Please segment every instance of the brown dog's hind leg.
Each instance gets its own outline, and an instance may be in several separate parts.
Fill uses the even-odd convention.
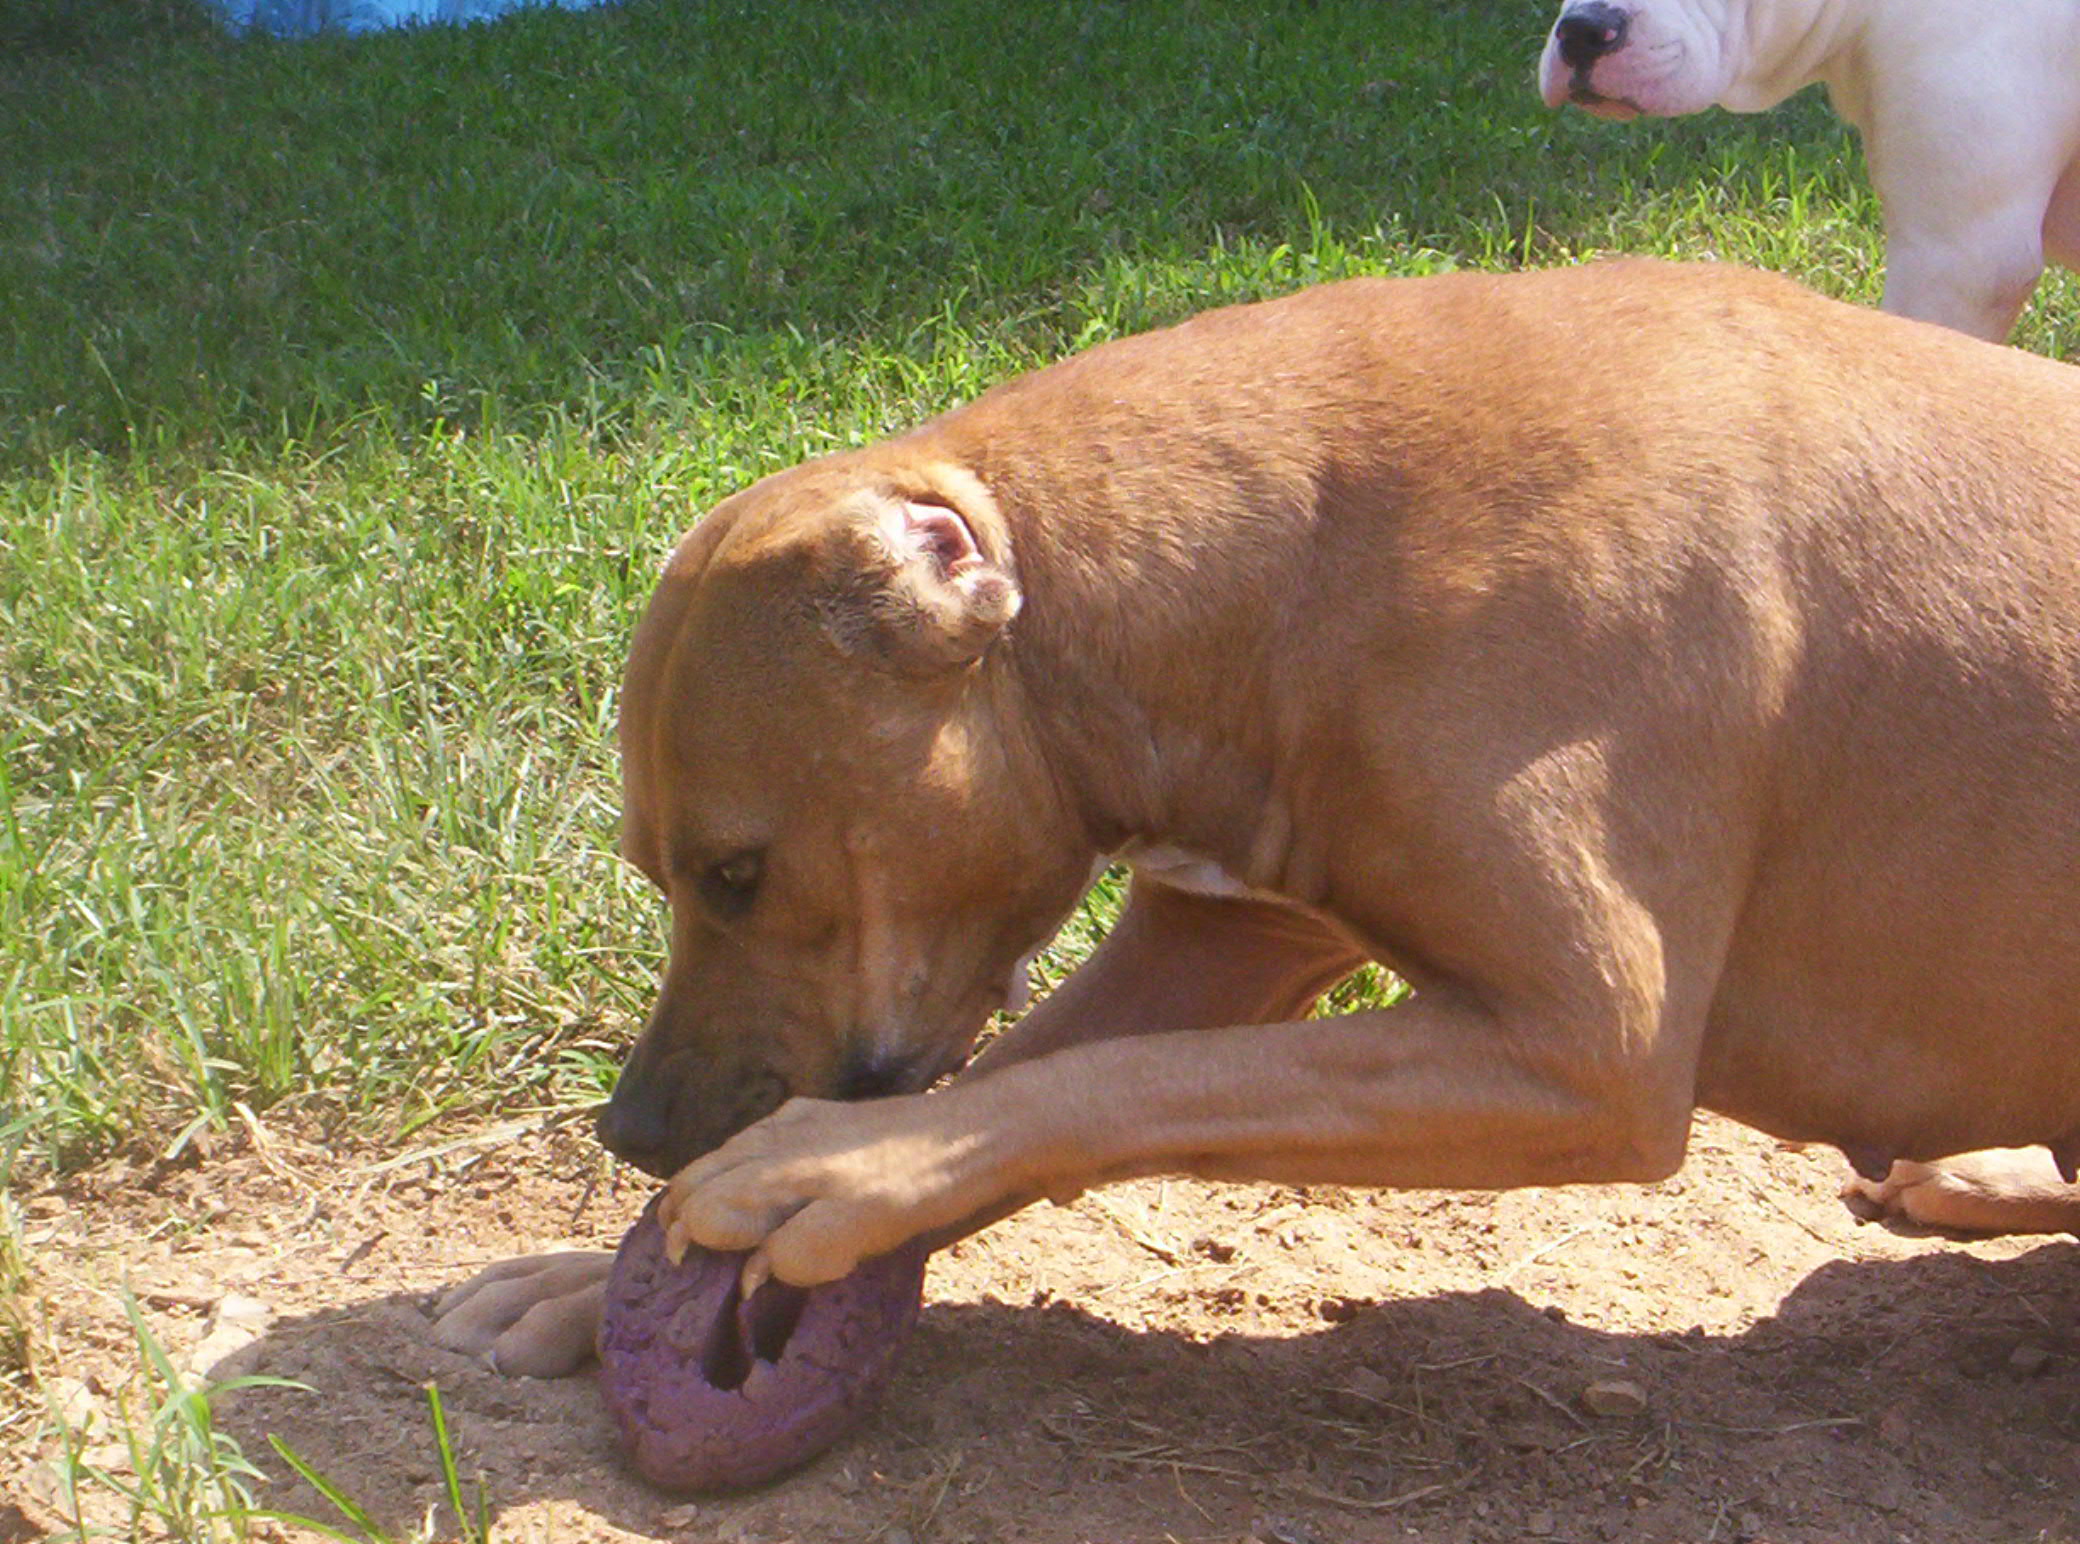
[[[1301,1018],[1321,993],[1366,962],[1366,955],[1333,925],[1291,905],[1265,899],[1208,895],[1137,875],[1122,915],[1090,959],[975,1059],[968,1075],[978,1076],[1076,1044],[1129,1035]]]
[[[1851,1179],[1842,1195],[1852,1210],[1869,1220],[1902,1221],[1925,1227],[1969,1233],[2080,1233],[2080,1187],[2063,1181],[2051,1156],[2041,1148],[1988,1150],[1960,1155],[1934,1163],[1897,1161],[1883,1180]]]

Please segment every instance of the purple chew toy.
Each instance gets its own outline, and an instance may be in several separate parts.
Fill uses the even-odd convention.
[[[743,1256],[690,1249],[677,1267],[667,1258],[655,1197],[619,1247],[607,1288],[599,1339],[602,1391],[636,1470],[651,1483],[682,1492],[754,1486],[800,1466],[824,1451],[863,1417],[888,1380],[919,1312],[927,1251],[914,1244],[867,1262],[839,1281],[806,1290],[771,1280],[746,1299],[738,1287]]]

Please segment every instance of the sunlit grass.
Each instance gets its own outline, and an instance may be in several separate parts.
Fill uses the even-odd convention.
[[[705,505],[766,471],[906,425],[1061,352],[1229,302],[1351,274],[1544,265],[1620,250],[1759,262],[1868,303],[1882,279],[1876,213],[1850,136],[1810,97],[1768,117],[1617,127],[1540,108],[1528,82],[1545,3],[1376,5],[845,3],[785,6],[634,0],[623,8],[293,45],[157,28],[138,47],[54,46],[0,64],[0,677],[0,1093],[28,1160],[66,1165],[137,1139],[164,1146],[243,1103],[396,1132],[445,1115],[597,1098],[650,995],[661,939],[656,904],[612,854],[617,801],[610,726],[624,642],[662,553]],[[2080,305],[2061,279],[2025,323],[2030,346],[2070,352]],[[1095,912],[1055,952],[1053,975],[1089,946]]]
[[[111,1427],[113,1439],[90,1445],[87,1433],[75,1428],[54,1400],[49,1417],[57,1437],[53,1472],[59,1487],[57,1507],[70,1526],[51,1536],[51,1544],[91,1544],[95,1539],[176,1540],[181,1544],[243,1544],[257,1515],[253,1488],[266,1478],[215,1420],[215,1401],[223,1394],[250,1387],[300,1387],[278,1378],[249,1376],[212,1383],[193,1379],[177,1368],[127,1292],[124,1297],[139,1373],[134,1385],[118,1392]]]
[[[1348,275],[1553,265],[1616,250],[1759,263],[1868,304],[1883,282],[1877,215],[1852,139],[1811,95],[1768,117],[1614,126],[1540,108],[1529,79],[1549,0],[1178,4],[677,0],[295,45],[211,35],[185,0],[28,0],[0,14],[0,810],[0,1407],[27,1410],[36,1375],[33,1275],[6,1192],[16,1175],[183,1137],[253,1106],[394,1136],[434,1120],[598,1098],[651,995],[662,939],[656,902],[615,857],[614,691],[628,633],[662,555],[707,504],[767,471],[907,425],[1060,353],[1228,303]],[[60,1443],[70,1482],[128,1510],[128,1537],[246,1537],[251,1469],[141,1324],[128,1476],[95,1472],[78,1441]],[[2060,357],[2080,353],[2080,283],[2048,280],[2018,339]],[[1120,902],[1115,875],[1039,964],[1044,987],[1088,953]],[[453,1527],[483,1530],[433,1408]],[[1394,984],[1370,971],[1332,994],[1331,1009],[1388,1000]],[[315,1475],[352,1538],[381,1532]]]

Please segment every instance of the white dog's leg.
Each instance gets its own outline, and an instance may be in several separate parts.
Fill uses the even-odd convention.
[[[1993,342],[2004,342],[2040,277],[2043,264],[2041,241],[2042,203],[2028,210],[2014,208],[1963,230],[1929,231],[1918,225],[1904,229],[1891,219],[1883,308],[1894,313],[1944,325]]]
[[[1888,80],[1886,99],[1873,105],[1865,141],[1873,181],[1883,204],[1888,243],[1884,309],[2004,342],[2042,272],[2045,214],[2062,169],[2062,148],[2047,139],[2033,114],[2041,109],[2030,92],[2006,102],[1962,78]]]
[[[513,1376],[560,1377],[577,1371],[592,1360],[607,1278],[615,1256],[605,1251],[568,1251],[499,1262],[446,1294],[434,1309],[433,1340],[442,1347],[484,1360],[496,1370]]]

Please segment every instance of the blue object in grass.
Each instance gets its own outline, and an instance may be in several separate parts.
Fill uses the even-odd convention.
[[[256,30],[296,38],[326,32],[364,32],[402,25],[452,24],[491,19],[527,5],[547,5],[569,9],[585,9],[601,4],[604,0],[207,0],[232,28],[241,31]]]

